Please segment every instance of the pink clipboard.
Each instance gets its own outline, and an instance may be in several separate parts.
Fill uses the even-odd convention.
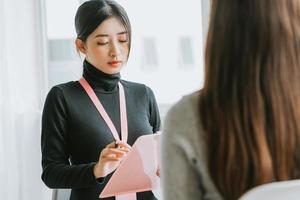
[[[160,187],[160,178],[156,174],[159,164],[159,156],[160,152],[159,148],[160,144],[160,132],[155,134],[145,135],[139,137],[136,141],[132,147],[130,151],[120,165],[116,170],[102,191],[99,197],[103,198],[125,194],[132,193],[147,191],[156,189]]]

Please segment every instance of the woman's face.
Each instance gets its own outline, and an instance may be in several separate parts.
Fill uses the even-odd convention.
[[[112,17],[107,19],[100,24],[88,37],[85,43],[82,43],[82,50],[79,46],[79,48],[86,56],[87,61],[97,68],[105,73],[110,74],[114,74],[119,72],[125,63],[126,65],[129,48],[128,34],[124,26],[121,21],[116,18]]]

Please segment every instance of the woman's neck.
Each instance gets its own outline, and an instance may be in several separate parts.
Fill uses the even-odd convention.
[[[91,64],[86,60],[84,60],[83,65],[83,77],[88,81],[92,88],[98,91],[107,92],[112,92],[117,91],[118,85],[119,80],[120,82],[120,73],[114,74],[107,74],[103,72]]]

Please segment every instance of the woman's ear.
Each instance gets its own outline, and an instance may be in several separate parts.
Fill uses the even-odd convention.
[[[75,43],[77,50],[78,51],[84,54],[86,53],[86,49],[85,44],[82,40],[77,38],[75,41]]]

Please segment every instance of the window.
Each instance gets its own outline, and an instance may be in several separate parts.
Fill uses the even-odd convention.
[[[142,61],[141,65],[143,70],[147,71],[151,71],[158,68],[158,63],[157,46],[155,38],[144,38],[143,41],[143,47]]]
[[[181,68],[185,69],[189,69],[193,67],[194,65],[194,58],[192,42],[192,38],[190,37],[181,37],[179,41],[179,64]]]

